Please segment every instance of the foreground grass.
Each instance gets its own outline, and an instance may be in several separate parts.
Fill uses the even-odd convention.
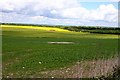
[[[3,57],[3,77],[8,77],[6,76],[13,77],[30,77],[34,75],[38,75],[39,73],[39,77],[42,76],[40,73],[42,71],[57,69],[61,68],[62,67],[66,67],[72,65],[76,62],[83,60],[103,59],[107,59],[115,56],[116,54],[117,56],[118,48],[118,37],[117,35],[97,34],[84,33],[72,32],[62,29],[54,28],[39,27],[19,26],[2,26],[3,32]],[[55,42],[59,41],[60,42],[74,42],[77,44],[49,44],[46,42],[51,42],[49,41]]]

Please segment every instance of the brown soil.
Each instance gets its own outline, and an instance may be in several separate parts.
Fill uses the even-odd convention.
[[[118,58],[114,58],[116,59],[102,60],[85,61],[77,62],[75,65],[67,68],[62,68],[58,70],[46,71],[41,72],[41,74],[42,74],[44,78],[86,78],[97,77],[102,75],[107,76],[109,72],[110,73],[111,73],[113,69],[114,66],[117,65],[118,65]]]

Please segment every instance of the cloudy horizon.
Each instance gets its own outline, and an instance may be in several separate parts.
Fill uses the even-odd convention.
[[[42,0],[11,0],[3,0],[1,1],[0,2],[0,22],[7,23],[20,23],[35,24],[39,24],[56,25],[64,25],[81,26],[100,26],[117,27],[118,25],[118,2],[110,2],[82,2],[79,0]]]

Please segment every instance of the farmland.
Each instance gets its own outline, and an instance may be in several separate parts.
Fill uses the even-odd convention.
[[[44,75],[41,73],[45,71],[59,70],[59,69],[68,67],[72,66],[76,64],[76,62],[84,61],[99,60],[105,60],[112,59],[116,58],[116,57],[118,53],[118,35],[110,34],[100,34],[85,32],[77,32],[66,30],[67,29],[49,27],[27,26],[7,25],[2,25],[2,42],[3,40],[2,48],[2,52],[3,72],[3,77],[43,77]],[[74,44],[50,44],[47,42],[74,42]],[[51,77],[53,76],[47,75],[45,76],[49,77]],[[57,75],[54,77],[58,77]]]

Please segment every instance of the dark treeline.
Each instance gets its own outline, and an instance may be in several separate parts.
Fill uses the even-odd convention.
[[[56,25],[46,25],[32,24],[26,24],[12,23],[0,23],[3,25],[11,25],[24,26],[31,26],[44,27],[55,27],[64,29],[77,32],[88,32],[93,33],[106,34],[120,34],[120,30],[119,32],[120,28],[118,27],[107,27],[93,26],[70,26]]]
[[[71,31],[82,32],[88,32],[93,33],[106,34],[120,34],[120,31],[119,33],[120,29],[120,28],[115,28],[111,27],[113,28],[109,27],[101,27],[93,26],[95,27],[85,26],[82,26],[78,27],[65,27],[63,28]]]

